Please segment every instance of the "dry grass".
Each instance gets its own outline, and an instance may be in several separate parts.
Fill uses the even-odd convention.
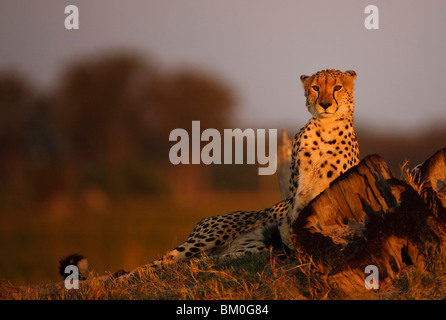
[[[420,195],[421,195],[424,186],[423,184],[419,184],[416,178],[416,174],[418,170],[417,166],[411,170],[409,166],[409,160],[406,159],[403,163],[400,168],[400,180],[404,181],[409,185]]]
[[[226,260],[208,258],[199,260],[195,259],[185,263],[169,265],[166,269],[160,272],[148,271],[142,271],[131,282],[123,282],[116,279],[110,279],[102,281],[94,274],[90,274],[87,281],[81,282],[80,288],[70,290],[57,288],[54,284],[32,288],[11,294],[10,298],[17,299],[59,300],[76,299],[86,300],[105,299],[155,299],[170,300],[174,299],[197,300],[250,300],[273,299],[301,299],[305,298],[299,288],[299,278],[303,277],[299,270],[302,265],[297,265],[295,261],[279,262],[274,255],[271,259],[269,253],[247,255],[238,258]]]
[[[427,270],[421,270],[409,265],[400,275],[378,291],[371,290],[370,292],[347,295],[342,292],[333,281],[330,275],[319,273],[311,261],[305,261],[297,257],[290,258],[269,253],[251,254],[232,259],[194,259],[189,262],[169,265],[164,271],[142,271],[130,281],[125,282],[109,278],[105,280],[94,273],[89,274],[87,281],[81,281],[79,289],[68,290],[55,284],[23,288],[19,291],[9,293],[8,299],[29,300],[194,300],[264,300],[331,299],[444,299],[446,295],[446,259],[439,255],[431,256]]]
[[[80,288],[68,290],[54,285],[47,285],[35,287],[28,287],[18,292],[11,292],[8,298],[22,300],[26,299],[41,300],[95,300],[120,299],[133,300],[137,299],[178,300],[290,300],[297,299],[332,299],[343,298],[341,294],[327,276],[322,276],[315,272],[311,262],[305,262],[297,258],[290,259],[283,256],[278,256],[266,252],[262,254],[250,254],[232,259],[206,258],[200,260],[196,259],[183,263],[169,265],[164,271],[142,271],[131,282],[123,282],[116,279],[99,280],[96,274],[90,272],[87,281],[80,282]]]

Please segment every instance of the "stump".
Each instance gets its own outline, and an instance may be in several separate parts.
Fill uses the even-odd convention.
[[[380,284],[387,279],[395,277],[405,265],[413,265],[424,270],[426,266],[426,258],[429,253],[440,250],[445,240],[445,223],[446,219],[445,204],[439,196],[446,181],[446,148],[437,153],[422,165],[414,180],[421,184],[413,184],[414,187],[403,181],[394,178],[388,167],[381,157],[377,155],[368,156],[357,165],[332,182],[329,188],[313,200],[300,214],[293,226],[294,237],[293,242],[296,249],[304,256],[311,258],[321,272],[332,275],[334,280],[345,293],[366,290],[364,284],[366,266],[373,265],[378,268]]]
[[[439,229],[445,239],[446,231],[444,227],[446,223],[446,148],[445,148],[438,151],[421,165],[414,174],[413,183],[418,187],[420,195],[430,208],[439,222],[439,226],[444,228]],[[446,247],[445,242],[443,242],[442,247]]]

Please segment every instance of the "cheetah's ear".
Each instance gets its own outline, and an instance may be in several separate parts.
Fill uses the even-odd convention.
[[[354,79],[356,78],[356,72],[352,70],[348,70],[343,73],[346,74],[350,76]]]
[[[301,74],[300,78],[302,82],[302,84],[304,84],[306,79],[310,78],[308,77],[310,76],[302,75]]]

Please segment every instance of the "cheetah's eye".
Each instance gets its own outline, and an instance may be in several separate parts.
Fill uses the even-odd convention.
[[[319,87],[317,86],[312,86],[313,90],[315,91],[319,91]]]
[[[334,91],[338,91],[343,87],[339,85],[338,85],[334,87]]]

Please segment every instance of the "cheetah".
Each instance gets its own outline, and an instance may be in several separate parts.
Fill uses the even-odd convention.
[[[306,106],[312,117],[308,122],[295,136],[292,147],[291,175],[289,181],[289,197],[266,209],[259,211],[239,211],[205,218],[196,225],[185,242],[172,250],[159,260],[142,268],[158,268],[166,264],[183,260],[200,255],[230,257],[252,252],[260,252],[268,249],[269,233],[280,231],[279,240],[292,249],[291,226],[301,210],[313,199],[328,187],[331,182],[350,168],[359,163],[359,150],[353,125],[354,101],[354,81],[357,73],[350,70],[343,72],[332,69],[318,72],[311,76],[301,75],[301,79],[306,97]]]

